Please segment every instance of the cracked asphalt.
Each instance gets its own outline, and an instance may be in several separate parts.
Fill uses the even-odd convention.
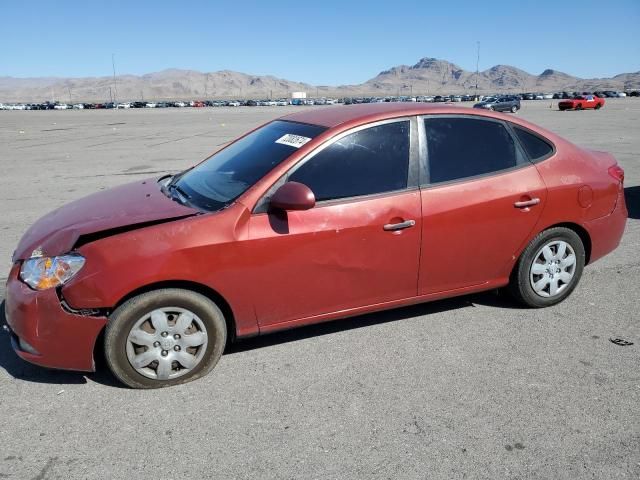
[[[29,365],[16,357],[5,334],[0,332],[0,479],[208,478],[311,479],[623,479],[640,478],[640,159],[640,98],[609,100],[602,111],[558,112],[550,101],[524,102],[520,115],[583,145],[613,153],[625,169],[629,220],[621,246],[612,254],[586,268],[580,286],[565,303],[543,310],[521,309],[504,296],[492,292],[373,314],[248,340],[230,347],[210,376],[188,385],[155,391],[136,391],[122,388],[103,367],[95,374],[53,371]],[[137,179],[184,169],[246,130],[299,107],[226,108],[107,111],[0,112],[0,166],[2,170],[0,241],[0,300],[12,252],[25,229],[40,216],[62,204],[95,191]],[[635,343],[624,347],[611,343],[616,336]]]

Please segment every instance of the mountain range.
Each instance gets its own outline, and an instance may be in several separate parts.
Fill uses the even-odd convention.
[[[39,102],[50,100],[63,102],[94,101],[104,102],[114,97],[118,100],[151,100],[237,98],[270,98],[289,97],[292,92],[305,91],[310,96],[343,96],[426,95],[472,93],[477,89],[479,93],[522,92],[590,91],[607,89],[618,90],[640,89],[640,72],[619,74],[611,78],[581,79],[549,68],[537,76],[512,66],[498,65],[478,73],[467,71],[450,62],[433,58],[423,58],[413,65],[399,65],[383,71],[364,83],[355,85],[321,86],[287,80],[268,75],[252,75],[226,70],[207,73],[192,70],[170,69],[143,75],[118,75],[115,79],[111,76],[79,78],[42,77],[30,78],[0,77],[0,102]]]

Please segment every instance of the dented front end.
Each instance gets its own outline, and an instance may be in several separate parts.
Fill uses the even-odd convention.
[[[18,356],[31,363],[47,367],[70,370],[91,371],[95,370],[93,352],[96,340],[108,319],[101,310],[90,312],[75,312],[69,308],[65,308],[65,302],[59,297],[60,291],[54,288],[38,291],[31,289],[19,279],[20,264],[16,263],[10,273],[7,283],[5,305],[5,315],[11,333],[12,345]]]

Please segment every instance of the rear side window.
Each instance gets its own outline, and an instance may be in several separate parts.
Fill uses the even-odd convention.
[[[457,180],[496,172],[514,167],[524,162],[515,143],[513,138],[503,124],[493,121],[476,118],[448,117],[431,117],[424,120],[427,139],[429,178],[430,183],[437,183]]]
[[[409,145],[410,121],[400,121],[368,128],[348,135],[330,145],[304,163],[289,175],[288,180],[303,183],[313,191],[317,201],[329,200],[388,192],[407,188],[409,161]]]
[[[538,136],[518,127],[513,127],[514,130],[520,142],[531,160],[535,161],[547,156],[553,152],[553,147]]]

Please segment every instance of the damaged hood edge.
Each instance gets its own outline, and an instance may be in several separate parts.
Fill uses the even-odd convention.
[[[166,222],[173,221],[200,214],[199,210],[178,204],[161,193],[154,178],[141,182],[136,182],[93,194],[65,205],[36,221],[21,239],[12,259],[13,263],[31,257],[33,251],[40,248],[44,256],[55,256],[67,253],[80,242],[85,243],[128,231]]]

